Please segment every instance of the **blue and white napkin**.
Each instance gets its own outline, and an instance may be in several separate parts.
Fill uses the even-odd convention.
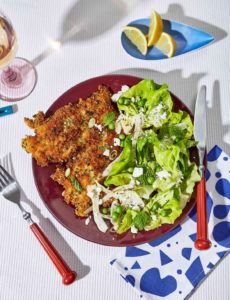
[[[164,298],[168,300],[176,300],[184,299],[192,292],[223,257],[229,253],[230,248],[230,158],[217,145],[208,154],[208,168],[206,176],[207,186],[207,208],[209,224],[209,236],[213,245],[209,250],[203,251],[199,251],[194,248],[194,242],[196,238],[196,209],[193,210],[183,224],[179,225],[172,231],[160,238],[151,242],[134,247],[129,247],[123,248],[121,252],[113,258],[110,264],[119,272],[122,277],[134,287],[141,297],[155,300]]]

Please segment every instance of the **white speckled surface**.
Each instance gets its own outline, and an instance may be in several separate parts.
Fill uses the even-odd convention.
[[[57,222],[47,210],[38,195],[33,182],[30,157],[20,147],[20,139],[30,131],[23,123],[24,116],[32,116],[37,110],[46,110],[58,96],[75,84],[91,77],[113,72],[135,75],[154,79],[158,82],[167,82],[171,90],[193,110],[197,88],[202,84],[206,84],[208,88],[208,149],[217,143],[226,153],[230,154],[230,84],[230,42],[229,38],[230,30],[229,20],[230,10],[230,2],[226,0],[215,1],[211,0],[179,0],[175,3],[170,0],[161,1],[141,0],[80,0],[76,1],[48,0],[1,0],[1,8],[11,19],[16,29],[19,42],[18,55],[31,60],[40,55],[49,45],[49,39],[56,39],[61,34],[64,23],[66,28],[74,19],[80,31],[78,39],[67,43],[57,52],[44,59],[37,65],[38,83],[33,93],[26,99],[18,103],[18,113],[0,119],[0,157],[11,151],[15,173],[27,197],[25,208],[32,212],[34,218],[40,225],[71,266],[79,272],[79,280],[70,286],[63,286],[58,274],[24,222],[17,208],[1,199],[0,208],[0,299],[7,300],[24,299],[49,299],[116,300],[139,299],[131,286],[125,283],[109,265],[109,256],[120,250],[90,243],[79,238],[68,231]],[[123,50],[120,43],[121,27],[132,20],[148,16],[153,7],[164,17],[187,23],[205,30],[217,37],[216,42],[209,46],[186,55],[163,61],[139,61],[127,55]],[[230,300],[230,258],[226,257],[191,297],[192,300],[215,299]],[[7,104],[0,102],[0,107]]]

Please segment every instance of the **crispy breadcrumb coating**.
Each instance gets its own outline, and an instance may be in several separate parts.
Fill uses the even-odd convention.
[[[116,135],[115,130],[109,130],[108,127],[102,127],[104,116],[113,111],[117,116],[117,111],[111,100],[111,95],[107,87],[103,86],[99,86],[97,91],[86,99],[80,99],[74,103],[67,104],[59,109],[49,117],[45,117],[44,113],[39,112],[31,119],[25,118],[25,123],[34,130],[35,136],[26,136],[22,141],[22,147],[34,157],[40,166],[46,166],[50,163],[56,163],[57,167],[55,173],[50,177],[64,187],[63,196],[66,202],[74,206],[76,215],[81,217],[89,215],[87,211],[91,205],[91,201],[87,194],[86,190],[88,185],[95,183],[95,180],[102,181],[102,171],[112,162],[108,156],[102,155],[107,148],[110,152],[115,151],[118,155],[121,148],[115,145],[113,140]],[[88,125],[91,118],[95,119],[96,126],[90,129]]]

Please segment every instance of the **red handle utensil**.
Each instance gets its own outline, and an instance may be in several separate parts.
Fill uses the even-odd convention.
[[[75,279],[77,275],[76,272],[72,271],[64,260],[45,235],[40,228],[36,223],[33,223],[30,227],[30,228],[50,258],[59,272],[62,277],[62,280],[63,284],[68,285],[72,283]]]
[[[199,250],[206,250],[210,248],[211,247],[211,243],[209,239],[208,238],[208,230],[207,225],[208,221],[207,218],[206,197],[206,184],[205,177],[202,177],[201,181],[197,184],[197,239],[195,242],[195,247]]]
[[[206,164],[204,164],[205,153],[206,149],[206,86],[202,85],[199,89],[196,100],[194,122],[194,135],[195,139],[198,143],[197,147],[199,156],[199,169],[201,176],[201,181],[197,185],[197,239],[195,242],[195,247],[199,250],[205,250],[210,248],[211,244],[207,236],[208,234],[207,226],[208,226],[207,214],[206,201],[206,191],[205,172],[205,168]]]

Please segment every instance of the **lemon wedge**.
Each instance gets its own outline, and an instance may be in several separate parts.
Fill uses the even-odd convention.
[[[176,50],[176,43],[172,36],[167,33],[163,32],[160,37],[158,41],[155,45],[155,47],[159,49],[161,51],[166,55],[169,57],[171,57],[175,54]]]
[[[131,26],[125,26],[123,29],[123,31],[127,37],[137,48],[141,53],[141,54],[146,55],[147,53],[147,41],[145,36],[142,31],[135,27]]]
[[[162,33],[163,29],[163,23],[160,15],[155,11],[154,10],[151,14],[150,19],[150,24],[148,33],[147,37],[148,41],[147,45],[149,46],[147,47],[153,46],[159,39]]]

